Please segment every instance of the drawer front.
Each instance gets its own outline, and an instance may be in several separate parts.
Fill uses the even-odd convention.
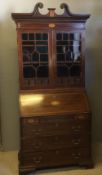
[[[73,117],[75,116],[70,117],[66,116],[56,117],[52,116],[54,117],[42,117],[34,118],[36,117],[29,118],[25,118],[21,120],[21,136],[27,135],[26,136],[44,135],[50,135],[54,134],[56,135],[77,133],[79,132],[83,133],[88,132],[86,133],[90,132],[90,120],[85,118],[81,118],[81,119]]]
[[[63,117],[42,117],[35,120],[35,117],[33,120],[33,117],[29,119],[26,119],[22,120],[21,126],[23,127],[21,129],[23,134],[27,134],[26,135],[31,133],[32,135],[33,133],[37,135],[40,134],[40,135],[43,134],[47,134],[45,133],[50,134],[55,133],[55,131],[58,132],[56,131],[60,132],[61,129],[61,133],[64,128],[64,131],[68,131],[69,130],[70,132],[71,128],[71,124],[73,120],[71,119],[68,120],[67,118]]]
[[[78,150],[80,149],[59,149],[48,151],[42,152],[38,152],[34,154],[33,152],[31,153],[20,154],[20,163],[25,166],[28,165],[32,165],[37,168],[47,167],[51,167],[65,165],[69,165],[76,164],[80,163],[81,160],[85,161],[90,158],[90,152],[88,148],[81,148],[83,149]]]
[[[53,136],[39,137],[41,136],[35,137],[25,137],[21,139],[21,149],[23,152],[36,151],[48,150],[55,149],[63,148],[64,150],[64,148],[81,147],[85,147],[90,145],[90,135],[85,135],[81,136],[77,134],[78,135],[59,135]]]
[[[48,167],[60,165],[64,165],[66,164],[76,162],[74,161],[74,157],[70,152],[70,151],[68,152],[67,150],[67,156],[66,153],[62,150],[52,150],[54,151],[51,151],[47,152],[49,151],[43,152],[38,152],[34,154],[34,153],[25,154],[20,157],[22,157],[21,164],[24,165],[29,165],[33,164],[36,168],[44,167]]]

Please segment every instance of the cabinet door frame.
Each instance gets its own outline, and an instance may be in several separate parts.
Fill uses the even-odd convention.
[[[51,30],[47,27],[49,26],[45,26],[44,30],[43,28],[40,27],[42,26],[37,26],[39,27],[32,27],[32,29],[20,29],[16,31],[18,31],[17,33],[18,49],[19,64],[20,66],[19,71],[20,85],[20,89],[22,90],[26,89],[24,90],[29,89],[38,89],[49,88],[53,87],[53,77],[54,71],[52,70],[53,68],[52,50],[52,37]],[[37,84],[34,88],[34,86],[30,87],[25,87],[24,77],[23,72],[23,52],[22,45],[23,47],[22,42],[22,34],[25,33],[48,33],[48,67],[49,71],[48,69],[49,73],[48,71],[49,75],[49,84],[45,87],[42,88],[41,86],[37,86]]]
[[[76,29],[72,28],[74,29],[67,28],[67,27],[66,25],[64,29],[63,26],[61,28],[57,28],[52,30],[52,36],[53,40],[52,38],[53,45],[52,43],[53,47],[53,58],[54,72],[55,74],[54,79],[55,83],[54,86],[57,87],[55,86],[60,87],[56,84],[57,80],[56,82],[57,78],[57,68],[56,63],[57,65],[56,61],[57,57],[56,48],[56,35],[58,32],[63,33],[80,33],[80,38],[81,36],[80,40],[81,44],[79,45],[81,46],[80,55],[81,59],[80,57],[80,69],[81,67],[80,74],[80,85],[82,88],[85,84],[85,77],[84,79],[85,75],[85,54],[84,56],[85,48],[85,38],[84,40],[85,35],[84,37],[85,33],[84,30],[78,30],[75,28]],[[74,87],[76,87],[75,85]]]

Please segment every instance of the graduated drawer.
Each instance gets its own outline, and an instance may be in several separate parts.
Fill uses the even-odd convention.
[[[36,153],[32,152],[23,154],[20,154],[20,160],[21,164],[25,166],[28,165],[26,166],[32,165],[37,168],[47,167],[51,167],[65,165],[79,164],[81,161],[81,160],[85,162],[86,161],[90,158],[90,152],[89,148],[83,148],[79,149],[57,149],[48,151],[48,150],[41,152],[34,152]]]
[[[63,148],[80,147],[85,147],[90,145],[90,135],[85,135],[76,134],[72,135],[58,135],[54,136],[56,135],[41,137],[42,136],[34,137],[27,137],[21,138],[21,149],[23,152],[36,151],[49,150],[57,148],[60,149],[58,148]]]
[[[35,135],[41,135],[58,134],[65,133],[70,134],[74,132],[89,132],[90,130],[90,120],[87,118],[83,119],[79,119],[74,116],[70,117],[66,116],[53,116],[51,117],[42,117],[34,118],[36,117],[27,118],[23,118],[21,121],[21,135],[28,135],[26,136]]]

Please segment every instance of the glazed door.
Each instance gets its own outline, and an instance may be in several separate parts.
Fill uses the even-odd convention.
[[[80,86],[82,82],[82,56],[81,33],[79,32],[75,32],[61,31],[57,31],[55,34],[55,52],[56,58],[55,56],[56,74],[56,82],[57,86],[68,86],[66,87],[71,86],[69,87],[75,86]]]
[[[20,74],[21,80],[20,78],[21,83],[20,83],[22,87],[20,88],[23,89],[30,89],[43,88],[50,87],[51,85],[51,70],[50,65],[52,64],[51,61],[51,51],[50,47],[51,43],[51,36],[50,32],[44,31],[34,31],[26,32],[25,31],[20,34],[21,39],[20,50],[21,48],[20,57]]]

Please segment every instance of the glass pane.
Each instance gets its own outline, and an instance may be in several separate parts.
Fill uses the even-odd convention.
[[[22,36],[22,40],[27,40],[28,38],[28,34],[27,33],[23,33]]]
[[[63,40],[68,40],[68,33],[64,33],[63,36]]]
[[[72,61],[74,60],[74,56],[72,51],[71,50],[67,50],[66,53],[66,60],[69,61],[67,60]]]
[[[34,43],[34,41],[23,41],[22,44],[25,45],[33,45]]]
[[[43,40],[48,40],[48,34],[44,33],[43,36]]]
[[[68,41],[57,41],[57,45],[68,45]]]
[[[25,78],[31,78],[35,76],[35,72],[32,66],[27,66],[23,68],[24,79]]]
[[[48,41],[36,41],[36,45],[48,45]]]
[[[30,46],[24,46],[23,49],[23,61],[31,61],[32,59],[31,60],[32,54],[34,51],[34,47]]]
[[[58,33],[57,36],[57,40],[62,40],[62,33]]]
[[[71,69],[71,76],[80,76],[81,69],[80,66],[76,65],[74,65]]]
[[[48,53],[48,46],[37,46],[36,48],[38,52],[43,53]]]
[[[70,33],[69,36],[70,40],[74,40],[74,33]]]
[[[26,56],[28,55],[23,55],[23,61],[25,62],[29,60],[30,59]]]
[[[32,54],[32,61],[39,61],[39,55],[35,50]]]
[[[40,61],[43,61],[48,62],[48,54],[40,54]]]
[[[34,40],[34,33],[30,33],[29,36],[29,40]]]
[[[57,46],[57,53],[63,53],[64,51],[64,47],[62,46]]]
[[[69,50],[73,52],[73,46],[68,47],[71,49]]]
[[[68,75],[68,71],[67,67],[63,66],[62,67],[61,65],[57,67],[57,76],[60,77],[67,77]]]
[[[30,55],[34,50],[34,46],[23,46],[23,53],[28,52],[29,52]]]
[[[79,41],[80,41],[81,38],[80,33],[74,33],[74,40]]]
[[[41,33],[36,33],[36,40],[42,40],[42,36]]]
[[[65,59],[65,55],[63,54],[57,54],[57,61],[64,61]]]
[[[48,40],[48,35],[45,33],[36,33],[36,40]]]
[[[48,66],[40,66],[37,71],[37,76],[40,77],[48,77]]]

